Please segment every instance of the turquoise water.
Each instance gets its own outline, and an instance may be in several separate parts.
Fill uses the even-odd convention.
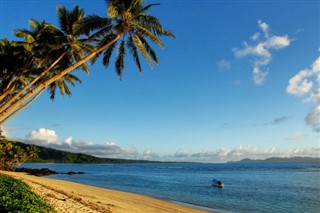
[[[79,171],[87,173],[83,175],[75,175],[71,176],[62,174],[50,176],[51,178],[60,179],[101,187],[146,195],[175,202],[189,204],[207,208],[220,212],[320,212],[320,163],[252,163],[250,164],[241,163],[237,164],[123,164],[101,164],[97,165],[87,164],[25,164],[24,167],[33,168],[49,168],[58,172]],[[226,186],[222,189],[210,186],[212,177],[223,181]]]

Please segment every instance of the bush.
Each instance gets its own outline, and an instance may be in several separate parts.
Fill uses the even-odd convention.
[[[28,213],[34,212],[41,213],[54,212],[53,208],[43,201],[41,197],[31,191],[28,185],[20,181],[6,176],[0,175],[0,212],[7,213],[11,212]]]
[[[8,141],[7,139],[3,138],[0,137],[0,170],[14,170],[16,166],[17,167],[18,167],[23,163],[27,161],[31,158],[37,158],[38,156],[38,150],[36,146],[32,145],[28,146],[24,149],[19,146],[14,143],[16,142]]]

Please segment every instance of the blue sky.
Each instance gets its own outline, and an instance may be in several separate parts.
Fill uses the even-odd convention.
[[[160,64],[151,69],[147,63],[143,63],[143,73],[141,76],[128,54],[122,82],[117,76],[112,66],[105,70],[100,61],[90,68],[89,77],[79,71],[74,72],[82,79],[82,83],[72,89],[72,96],[58,97],[52,102],[47,94],[43,94],[35,103],[12,119],[3,128],[7,136],[19,140],[76,152],[81,152],[103,157],[116,157],[138,159],[214,162],[222,162],[246,158],[264,158],[272,156],[284,157],[297,155],[306,156],[319,156],[320,150],[319,132],[320,124],[320,91],[319,87],[320,59],[320,1],[186,1],[161,0],[146,2],[162,4],[151,9],[150,13],[158,17],[166,29],[170,30],[176,35],[176,39],[163,38],[165,49],[156,48]],[[106,15],[107,7],[104,1],[27,1],[0,0],[0,37],[14,39],[13,30],[19,28],[28,28],[28,19],[33,18],[57,25],[56,5],[62,5],[70,9],[75,5],[85,8],[86,14]]]

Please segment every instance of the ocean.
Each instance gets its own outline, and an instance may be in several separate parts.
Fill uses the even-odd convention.
[[[48,168],[61,173],[72,171],[81,171],[86,173],[81,175],[71,175],[61,174],[49,176],[51,178],[65,180],[111,189],[139,194],[166,200],[184,205],[190,205],[194,207],[223,213],[244,212],[292,212],[301,212],[316,213],[320,212],[320,163],[233,163],[217,164],[158,163],[154,164],[23,164],[22,167],[31,168]],[[224,188],[218,188],[211,185],[212,178],[220,180],[225,184]]]

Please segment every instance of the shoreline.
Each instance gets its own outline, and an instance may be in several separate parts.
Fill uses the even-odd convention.
[[[0,174],[9,176],[22,181],[29,185],[33,192],[41,196],[44,200],[55,208],[57,212],[61,213],[66,212],[66,213],[73,212],[81,213],[82,212],[90,212],[94,213],[98,212],[109,213],[153,213],[151,212],[158,213],[162,212],[165,213],[197,213],[214,212],[208,210],[202,209],[201,206],[195,206],[182,203],[178,203],[174,201],[168,201],[136,194],[103,188],[67,181],[50,178],[33,176],[23,173],[0,171]]]

